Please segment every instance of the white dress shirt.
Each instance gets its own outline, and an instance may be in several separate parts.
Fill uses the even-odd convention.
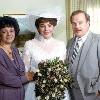
[[[79,50],[81,48],[87,38],[87,37],[89,33],[89,30],[85,35],[79,38],[80,37],[76,37],[75,44],[76,45],[77,40],[79,44]]]

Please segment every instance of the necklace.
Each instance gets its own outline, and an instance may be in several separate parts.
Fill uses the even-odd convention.
[[[11,60],[13,60],[12,49],[10,48],[11,49],[7,49],[7,47],[3,45],[0,44],[1,47],[6,53]]]
[[[0,45],[4,51],[5,51],[9,54],[13,54],[12,53],[11,47],[10,49],[7,49],[7,47],[3,45],[0,44]]]

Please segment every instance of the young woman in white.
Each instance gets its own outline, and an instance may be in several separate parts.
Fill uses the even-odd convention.
[[[35,25],[37,29],[39,34],[36,35],[35,38],[26,42],[24,48],[23,58],[25,65],[27,73],[29,71],[33,71],[34,73],[37,68],[38,70],[38,63],[42,61],[42,60],[53,59],[57,57],[58,57],[62,60],[65,60],[66,54],[66,46],[64,42],[57,40],[53,38],[53,34],[54,28],[57,24],[57,19],[55,18],[47,18],[41,17],[37,19],[36,18]],[[35,83],[34,81],[29,83],[25,86],[25,100],[37,100],[35,94]],[[64,100],[70,100],[69,97],[69,96],[67,89],[65,94],[66,96]]]

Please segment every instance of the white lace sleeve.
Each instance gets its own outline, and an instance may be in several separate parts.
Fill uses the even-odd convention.
[[[25,44],[23,52],[23,59],[25,66],[26,73],[28,70],[29,72],[31,67],[30,62],[31,58],[30,49],[30,44],[28,40]]]
[[[61,50],[60,51],[61,55],[60,59],[65,60],[66,58],[66,46],[64,42],[61,42],[61,48],[60,46]]]

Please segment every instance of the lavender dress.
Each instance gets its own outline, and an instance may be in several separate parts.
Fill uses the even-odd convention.
[[[24,100],[24,90],[23,86],[27,81],[26,77],[24,75],[24,70],[25,70],[23,61],[21,59],[17,49],[14,48],[13,51],[13,56],[14,60],[9,59],[9,58],[6,53],[5,53],[3,49],[0,48],[0,100]]]

